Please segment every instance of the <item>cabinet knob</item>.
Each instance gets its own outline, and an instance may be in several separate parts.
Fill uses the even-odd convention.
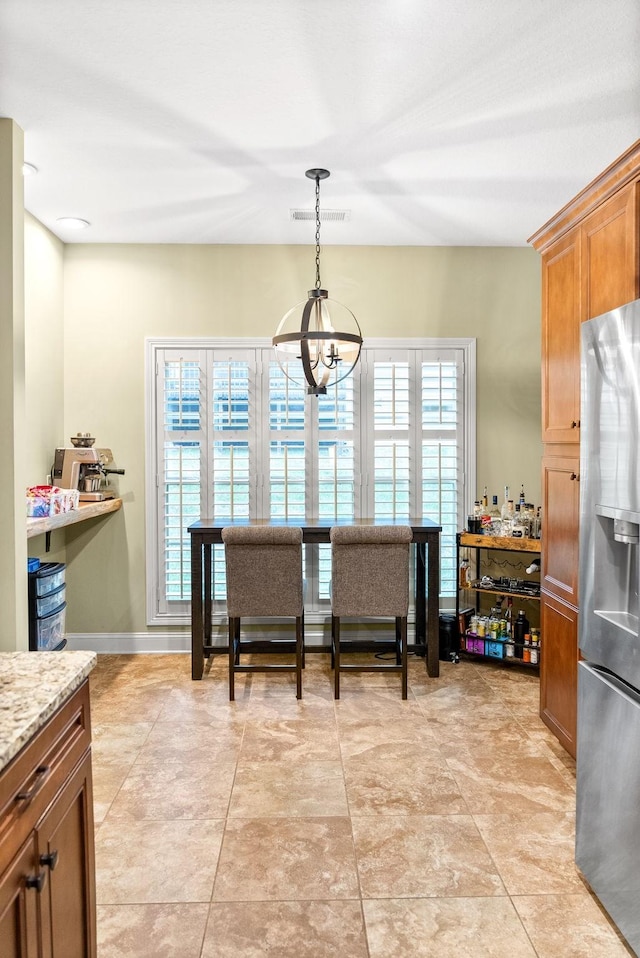
[[[580,478],[579,475],[574,472],[572,472],[569,477],[571,481],[579,481]]]
[[[41,855],[39,859],[41,865],[47,866],[52,871],[55,869],[58,862],[59,855],[57,850],[53,850],[45,854]]]
[[[571,428],[574,429],[581,427],[580,426],[580,420],[573,420],[571,423]]]
[[[35,875],[26,876],[25,883],[26,888],[35,889],[39,892],[41,892],[45,884],[46,878],[46,872],[42,871]]]

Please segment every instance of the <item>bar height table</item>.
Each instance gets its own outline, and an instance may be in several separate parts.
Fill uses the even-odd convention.
[[[211,646],[212,595],[212,545],[222,543],[222,529],[230,525],[288,525],[302,527],[303,543],[330,543],[330,527],[337,525],[409,525],[412,529],[416,555],[415,578],[415,649],[425,657],[427,674],[431,677],[439,677],[439,601],[440,579],[440,535],[442,527],[429,519],[385,520],[362,519],[345,521],[327,520],[284,521],[266,519],[214,520],[202,518],[187,528],[191,538],[191,598],[192,680],[201,680],[204,668],[204,653],[219,650]]]

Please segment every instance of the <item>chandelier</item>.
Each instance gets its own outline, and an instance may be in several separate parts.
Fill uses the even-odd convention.
[[[304,174],[315,181],[316,257],[316,281],[314,289],[309,290],[307,301],[296,305],[284,315],[272,340],[277,360],[286,376],[295,382],[307,384],[307,395],[325,395],[329,386],[334,386],[350,374],[358,361],[362,344],[361,330],[353,313],[345,306],[329,298],[327,290],[322,288],[320,273],[320,181],[329,177],[330,173],[327,169],[310,169]]]

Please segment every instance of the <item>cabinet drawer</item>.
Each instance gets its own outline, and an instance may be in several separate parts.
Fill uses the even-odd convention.
[[[83,684],[10,763],[0,775],[0,871],[6,865],[11,850],[24,841],[80,759],[89,748],[91,741],[88,680]],[[11,849],[7,839],[11,836]]]

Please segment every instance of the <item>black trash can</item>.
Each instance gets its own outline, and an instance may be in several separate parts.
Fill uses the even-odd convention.
[[[439,659],[442,661],[458,661],[459,645],[459,634],[457,616],[453,613],[440,613],[439,618]]]

